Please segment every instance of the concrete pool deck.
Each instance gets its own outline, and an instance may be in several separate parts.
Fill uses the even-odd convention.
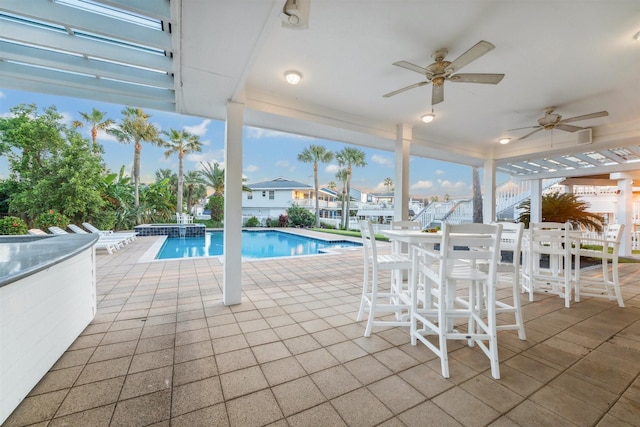
[[[499,333],[502,380],[492,380],[486,358],[477,349],[451,345],[451,379],[441,378],[438,359],[424,346],[411,347],[407,331],[402,328],[376,328],[370,338],[363,338],[364,323],[355,321],[361,291],[362,250],[347,250],[340,254],[255,260],[243,263],[243,303],[229,308],[221,304],[222,265],[217,257],[158,262],[139,262],[142,256],[155,241],[155,237],[142,237],[113,255],[97,254],[98,315],[4,424],[8,426],[209,426],[416,425],[512,426],[569,425],[637,425],[640,402],[640,264],[624,264],[619,267],[626,309],[613,302],[588,297],[566,309],[560,297],[537,294],[534,302],[524,301],[524,315],[528,341],[520,341],[512,330]],[[500,297],[507,298],[509,284],[501,283]]]

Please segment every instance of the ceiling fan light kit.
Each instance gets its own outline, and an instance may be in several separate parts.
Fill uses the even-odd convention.
[[[433,121],[435,117],[435,114],[433,113],[430,113],[423,115],[420,117],[423,122],[425,123],[429,123]]]
[[[504,74],[482,74],[476,73],[454,74],[465,66],[479,58],[496,47],[487,41],[482,40],[468,50],[453,61],[445,61],[444,59],[448,53],[448,49],[438,49],[431,55],[435,62],[424,68],[407,61],[399,61],[392,64],[423,75],[426,80],[397,90],[383,95],[383,97],[390,97],[414,88],[426,85],[432,83],[432,106],[444,101],[444,85],[445,81],[468,83],[497,84],[503,79]]]
[[[297,85],[300,81],[302,77],[301,73],[297,71],[291,70],[286,72],[285,73],[285,78],[288,83],[293,85]]]
[[[554,112],[557,107],[546,107],[544,116],[537,120],[538,124],[537,126],[533,126],[521,128],[511,129],[508,131],[513,131],[523,129],[534,129],[517,140],[522,140],[542,130],[550,130],[557,129],[568,132],[574,132],[584,130],[585,128],[567,124],[568,123],[585,120],[608,116],[608,111],[603,111],[577,116],[571,118],[563,119],[561,115]]]

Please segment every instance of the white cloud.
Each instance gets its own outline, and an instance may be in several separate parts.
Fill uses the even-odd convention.
[[[190,133],[197,136],[202,136],[206,134],[208,129],[209,124],[211,123],[211,119],[204,119],[200,124],[192,126],[184,126],[184,130],[185,130]]]
[[[437,169],[435,172],[436,175],[441,175],[445,174],[445,171],[441,170],[442,169]]]
[[[63,117],[58,121],[61,123],[65,125],[70,126],[73,121],[73,117],[70,113],[64,112],[60,112],[59,114]]]
[[[393,166],[393,162],[391,158],[377,154],[374,154],[371,158],[372,162],[387,167],[391,167]]]
[[[339,165],[335,164],[330,164],[325,167],[325,171],[326,173],[335,174],[339,171],[340,168]]]
[[[425,181],[421,180],[410,186],[410,189],[416,191],[421,190],[425,190],[430,189],[434,187],[434,182],[429,180]]]
[[[217,160],[220,159],[224,159],[224,154],[223,150],[210,150],[208,151],[191,153],[186,156],[187,160],[192,162],[197,163],[196,169],[200,170],[202,167],[198,164],[201,162],[207,163],[205,162],[217,163],[221,165],[223,164],[223,160]]]
[[[113,135],[109,134],[103,130],[99,130],[97,134],[97,140],[100,141],[119,142],[117,138]],[[88,130],[89,138],[90,136],[91,131],[89,128]],[[84,134],[84,129],[83,132]]]
[[[438,180],[438,183],[441,188],[446,189],[462,189],[467,187],[467,184],[461,181],[455,182],[455,183],[448,180]]]
[[[274,164],[278,167],[286,168],[290,166],[290,164],[288,161],[284,160],[279,160]]]
[[[259,167],[255,165],[249,165],[245,168],[245,172],[250,173],[251,173],[255,172],[259,170]]]
[[[385,182],[380,182],[370,191],[377,193],[386,193],[390,190],[389,189],[384,183]]]
[[[315,138],[310,137],[306,136],[278,131],[275,130],[258,128],[247,126],[245,129],[247,138],[252,139],[277,138],[299,139],[306,140],[315,140]]]
[[[5,97],[5,95],[1,90],[0,93],[0,99]]]

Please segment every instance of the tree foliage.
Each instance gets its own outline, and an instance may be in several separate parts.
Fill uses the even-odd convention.
[[[142,144],[144,142],[157,145],[162,143],[157,127],[149,122],[151,116],[145,113],[142,109],[130,107],[126,107],[122,112],[124,118],[114,127],[107,129],[107,132],[114,136],[122,143],[134,143],[134,157],[132,174],[134,181],[134,206],[137,208],[140,202],[139,187],[140,189],[140,163]]]
[[[343,229],[347,229],[349,221],[350,188],[352,176],[352,171],[353,167],[363,167],[367,165],[365,160],[366,156],[362,150],[352,147],[346,147],[336,154],[336,158],[340,166],[346,168],[346,209],[343,209]]]
[[[177,212],[182,214],[183,208],[184,169],[184,158],[185,154],[202,151],[202,146],[198,136],[191,134],[185,130],[169,129],[171,130],[162,132],[168,137],[168,141],[163,142],[163,146],[168,149],[165,153],[166,158],[170,157],[174,152],[178,154],[179,165],[177,187]]]
[[[298,160],[307,163],[313,163],[314,181],[315,209],[315,224],[318,228],[320,223],[319,216],[319,202],[318,195],[319,191],[318,174],[318,163],[328,163],[333,160],[334,154],[323,146],[313,144],[308,147],[298,154]]]
[[[36,106],[22,104],[11,109],[12,116],[0,119],[0,133],[3,143],[8,150],[7,154],[13,190],[9,197],[9,210],[33,219],[39,214],[50,209],[54,209],[73,220],[81,219],[103,208],[104,202],[98,189],[104,166],[100,157],[94,156],[90,141],[81,137],[75,130],[69,128],[61,123],[62,117],[53,106],[39,113]]]
[[[552,192],[543,195],[541,200],[542,214],[542,222],[558,222],[560,223],[569,222],[576,226],[580,225],[596,231],[602,231],[604,218],[601,216],[587,211],[589,204],[580,200],[574,193],[566,193]],[[531,216],[531,202],[528,198],[517,207],[522,210],[518,218],[519,222],[523,222],[528,229]]]

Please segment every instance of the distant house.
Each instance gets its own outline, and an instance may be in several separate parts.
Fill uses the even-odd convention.
[[[287,209],[293,205],[304,207],[315,213],[315,196],[313,186],[295,181],[283,177],[279,177],[274,179],[245,185],[253,192],[243,192],[242,207],[242,214],[244,219],[254,216],[264,222],[267,218],[276,219],[281,215],[286,213]],[[336,216],[338,206],[336,193],[328,189],[319,189],[319,198],[320,216],[324,218],[332,218]]]

